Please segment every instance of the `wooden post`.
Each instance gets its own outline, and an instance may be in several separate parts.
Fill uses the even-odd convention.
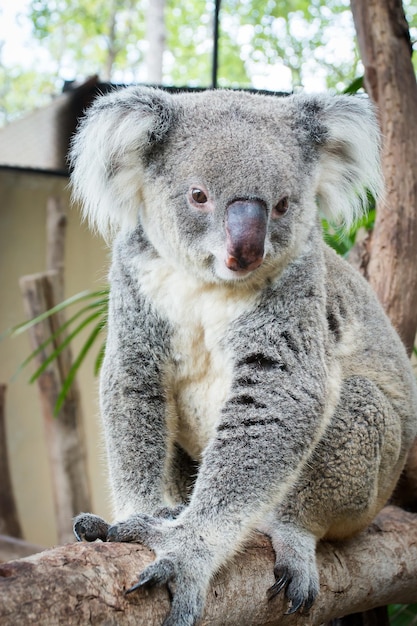
[[[65,348],[59,357],[51,362],[38,379],[52,477],[54,502],[57,522],[58,542],[63,543],[73,540],[72,527],[72,518],[81,511],[91,510],[90,492],[88,480],[79,392],[77,386],[73,384],[58,415],[54,416],[54,409],[63,381],[68,373],[72,359],[70,348]],[[57,304],[56,293],[61,294],[61,281],[57,272],[48,272],[43,274],[21,277],[20,284],[26,311],[29,318],[35,317]],[[53,316],[36,325],[29,332],[34,351],[66,321],[62,312]],[[37,356],[36,361],[39,365],[45,361],[58,344],[56,340],[41,351]],[[59,335],[59,342],[63,340],[66,335]]]
[[[3,534],[18,538],[22,538],[22,533],[17,512],[11,480],[9,467],[8,452],[6,437],[5,410],[5,400],[6,386],[0,383],[0,534]]]
[[[67,214],[66,207],[63,203],[61,198],[53,196],[48,198],[47,205],[46,230],[46,267],[47,271],[55,270],[58,274],[58,278],[55,295],[57,302],[61,302],[64,298],[64,274],[65,252],[65,240],[67,221]]]

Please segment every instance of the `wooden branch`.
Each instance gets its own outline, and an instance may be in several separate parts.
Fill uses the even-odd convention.
[[[45,549],[38,545],[30,543],[21,539],[0,534],[0,563],[6,562],[14,559],[18,559],[38,553]]]
[[[22,532],[18,516],[10,473],[8,452],[6,426],[5,407],[5,403],[6,385],[0,385],[0,533],[6,534],[16,537],[22,537]]]
[[[70,520],[81,511],[91,510],[91,503],[82,422],[80,398],[77,385],[73,384],[58,415],[54,414],[55,405],[64,380],[68,373],[72,360],[70,349],[66,348],[58,357],[52,361],[37,380],[41,399],[47,443],[50,461],[59,544],[74,540]],[[28,317],[33,318],[53,307],[57,302],[55,294],[60,292],[60,279],[55,271],[42,274],[21,277],[20,284]],[[65,321],[64,313],[60,313],[48,318],[29,330],[33,350],[39,348]],[[37,364],[41,365],[58,345],[55,341],[41,350],[36,359]],[[59,336],[59,342],[65,338],[64,334]]]
[[[417,603],[417,516],[393,507],[386,507],[370,527],[351,541],[337,544],[321,543],[317,551],[321,580],[321,592],[309,616],[282,616],[287,607],[285,601],[279,597],[268,603],[265,592],[273,582],[274,555],[269,540],[261,534],[225,569],[216,576],[209,591],[202,626],[251,626],[255,624],[273,626],[317,626],[336,617],[391,603]],[[0,623],[4,626],[14,626],[18,623],[47,625],[91,623],[106,624],[145,626],[160,626],[169,609],[169,598],[165,588],[142,591],[126,596],[122,591],[136,581],[139,572],[154,559],[152,553],[139,544],[97,543],[91,544],[72,544],[0,566]]]

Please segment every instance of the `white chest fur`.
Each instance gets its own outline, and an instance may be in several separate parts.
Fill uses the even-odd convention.
[[[233,368],[232,356],[222,341],[231,322],[254,306],[257,296],[241,286],[226,285],[205,285],[188,275],[170,266],[161,259],[154,259],[141,266],[140,279],[141,290],[152,301],[161,314],[169,319],[174,329],[173,344],[174,361],[170,366],[167,376],[169,401],[168,420],[173,438],[195,459],[199,459],[204,449],[213,435],[222,407],[228,396],[232,384]]]

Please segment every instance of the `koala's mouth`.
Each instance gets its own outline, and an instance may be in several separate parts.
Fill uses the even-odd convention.
[[[228,269],[237,274],[246,274],[250,273],[256,269],[262,264],[263,260],[263,255],[253,259],[254,260],[246,260],[245,258],[228,255],[225,261],[225,264]]]
[[[236,282],[243,281],[256,273],[257,269],[263,264],[263,259],[255,263],[251,263],[244,267],[236,265],[233,270],[224,258],[221,259],[214,257],[213,271],[216,277],[222,280],[230,282]]]

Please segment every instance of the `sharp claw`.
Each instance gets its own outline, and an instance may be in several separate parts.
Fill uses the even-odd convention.
[[[142,585],[142,584],[138,582],[130,588],[125,590],[124,593],[126,595],[127,595],[134,592],[139,589]]]
[[[78,533],[74,527],[73,532],[74,534],[76,539],[78,542],[82,542],[82,536],[79,534]]]
[[[74,524],[73,528],[73,532],[77,541],[81,542],[86,540],[86,529],[84,525],[80,524]]]
[[[316,596],[315,592],[314,594],[310,593],[308,597],[304,604],[303,611],[303,613],[307,613],[309,610],[313,605],[315,601]]]
[[[289,582],[286,575],[284,574],[267,590],[268,600],[271,600],[279,594],[285,587],[288,583]]]
[[[304,600],[303,598],[299,598],[298,600],[292,602],[291,607],[283,614],[286,615],[290,615],[295,613],[303,606]]]
[[[151,587],[155,585],[156,583],[155,577],[151,575],[143,578],[144,579],[140,578],[138,582],[130,588],[124,591],[125,595],[132,593],[139,589],[147,586]]]

